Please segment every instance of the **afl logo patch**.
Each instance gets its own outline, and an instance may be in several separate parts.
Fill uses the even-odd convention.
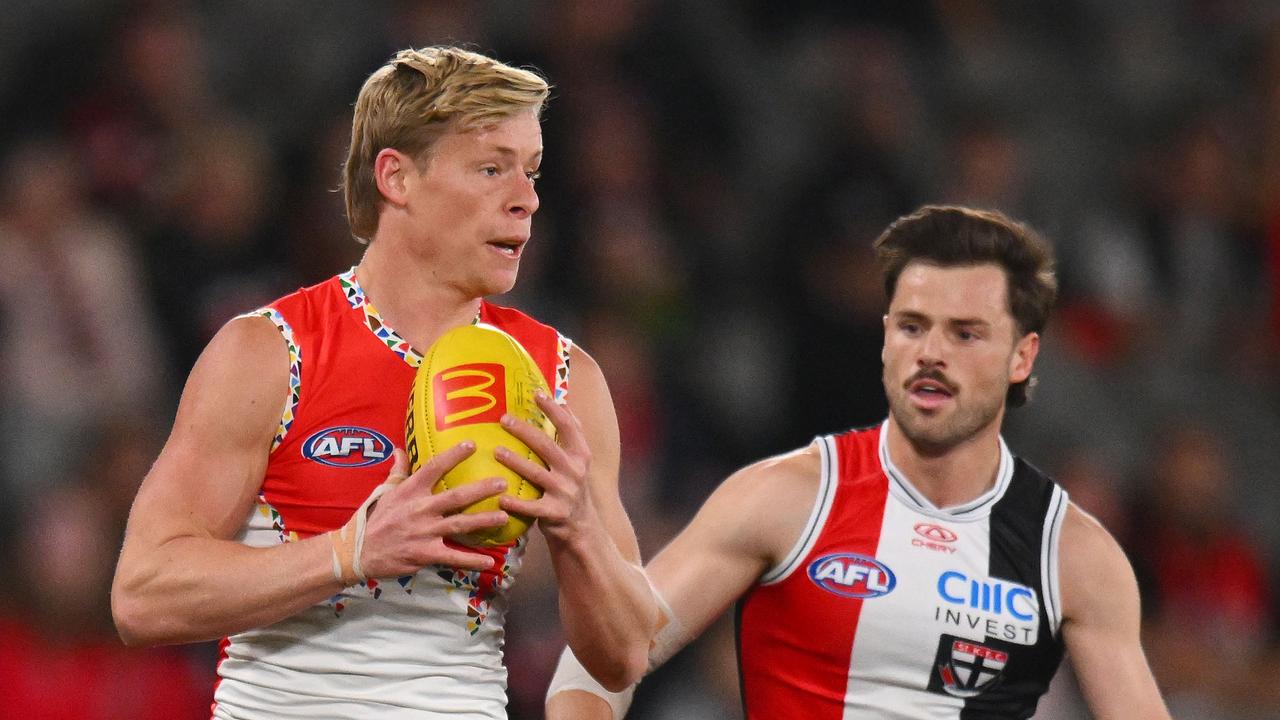
[[[309,437],[302,446],[302,453],[305,458],[332,467],[352,468],[369,466],[382,462],[392,455],[392,446],[390,440],[384,435],[374,430],[356,426],[338,426],[322,430]]]
[[[824,590],[845,597],[863,599],[873,598],[888,594],[896,585],[896,577],[889,567],[873,558],[853,553],[835,553],[822,556],[811,562],[808,568],[808,574],[812,582]]]

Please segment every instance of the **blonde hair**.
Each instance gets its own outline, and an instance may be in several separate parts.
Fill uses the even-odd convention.
[[[367,241],[376,233],[383,199],[374,179],[374,164],[379,151],[390,147],[419,160],[427,156],[438,139],[449,131],[465,131],[490,125],[531,110],[539,117],[551,89],[545,79],[533,71],[516,68],[477,53],[450,46],[434,46],[400,51],[366,80],[355,103],[351,140],[342,185],[349,223],[354,236]]]

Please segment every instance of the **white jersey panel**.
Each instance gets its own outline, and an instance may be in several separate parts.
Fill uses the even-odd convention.
[[[413,718],[421,720],[505,720],[507,672],[501,661],[507,590],[520,565],[523,543],[508,554],[502,590],[480,606],[483,616],[477,624],[476,581],[472,573],[432,566],[409,578],[376,580],[351,586],[339,594],[279,623],[233,635],[225,641],[215,696],[214,717],[223,720],[313,720],[317,718]],[[248,544],[261,546],[279,542],[278,533],[269,523],[270,512],[257,507],[241,538]],[[447,673],[422,675],[429,668],[449,669]]]
[[[940,602],[937,589],[939,576],[957,568],[969,568],[971,573],[985,575],[988,553],[986,520],[945,523],[910,509],[891,495],[886,504],[876,559],[892,571],[896,582],[888,595],[863,602],[851,657],[845,720],[868,720],[887,718],[906,720],[954,720],[965,703],[959,698],[923,692],[932,669],[923,665],[935,656],[939,640],[940,623],[937,619]],[[939,539],[952,536],[956,539],[946,542]],[[948,535],[930,528],[942,528]]]

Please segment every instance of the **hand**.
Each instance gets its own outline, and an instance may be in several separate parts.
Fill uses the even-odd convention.
[[[504,447],[498,447],[494,454],[497,460],[543,490],[544,496],[537,500],[526,500],[506,495],[499,499],[500,507],[509,512],[536,518],[544,534],[553,539],[568,539],[583,522],[589,522],[596,512],[590,498],[588,477],[591,461],[591,452],[578,419],[566,408],[554,402],[544,393],[539,392],[535,398],[538,405],[557,428],[559,440],[552,440],[540,428],[506,414],[500,421],[505,429],[528,446],[547,464],[546,468]]]
[[[393,468],[386,481],[394,486],[385,492],[369,510],[360,563],[367,577],[397,577],[414,573],[428,565],[437,564],[472,570],[486,570],[495,562],[490,556],[449,547],[443,542],[446,537],[504,525],[509,517],[505,511],[496,511],[466,514],[458,512],[477,501],[503,493],[507,487],[505,479],[493,478],[467,484],[434,495],[431,490],[440,477],[474,452],[476,446],[470,441],[465,441],[432,457],[411,475],[407,475],[409,465],[405,452],[398,448],[394,451]]]

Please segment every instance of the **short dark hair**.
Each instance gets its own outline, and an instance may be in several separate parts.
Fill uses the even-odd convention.
[[[1019,336],[1043,331],[1056,300],[1058,288],[1052,249],[1042,237],[1026,226],[997,211],[972,209],[964,207],[929,205],[894,221],[874,243],[877,259],[883,274],[886,297],[892,302],[900,274],[910,262],[920,261],[944,267],[963,266],[992,263],[1000,266],[1006,274],[1009,309],[1017,325]],[[1006,398],[1008,407],[1018,407],[1026,403],[1034,376],[1010,386]]]

